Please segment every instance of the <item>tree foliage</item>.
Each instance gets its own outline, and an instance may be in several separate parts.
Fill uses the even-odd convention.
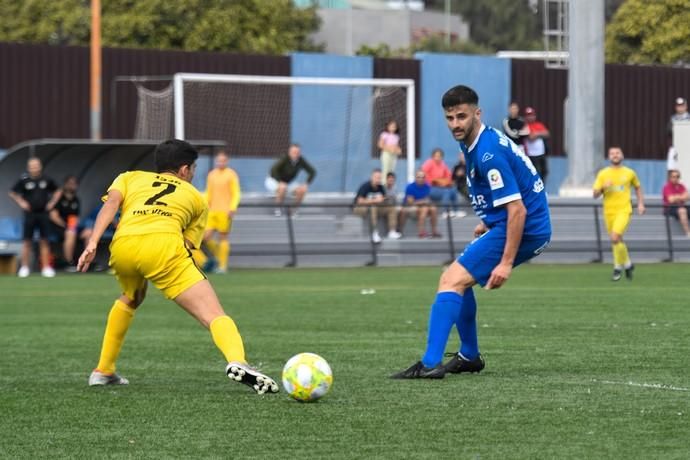
[[[281,54],[291,51],[319,50],[309,39],[310,34],[319,28],[319,20],[314,8],[298,9],[290,0],[102,0],[102,46],[240,52],[264,54]],[[3,13],[3,19],[0,23],[0,40],[7,41],[76,45],[85,45],[89,43],[91,14],[89,0],[63,0],[57,1],[35,0],[0,0],[0,9]]]
[[[356,51],[355,55],[371,56],[383,58],[412,58],[416,52],[450,53],[473,54],[491,54],[492,50],[471,41],[458,41],[447,43],[446,38],[442,35],[433,35],[424,38],[406,48],[391,49],[387,44],[382,43],[374,46],[368,45],[363,45]]]
[[[690,64],[690,0],[626,0],[616,12],[606,30],[606,62],[636,64]]]

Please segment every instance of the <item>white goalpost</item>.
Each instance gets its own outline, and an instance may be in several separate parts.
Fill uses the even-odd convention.
[[[166,104],[159,102],[157,106],[172,104],[174,117],[155,119],[166,130],[172,124],[174,137],[180,139],[215,139],[226,140],[231,155],[238,158],[257,158],[272,159],[287,151],[288,142],[299,142],[306,157],[317,169],[321,188],[327,183],[335,191],[352,191],[352,183],[361,183],[379,163],[376,143],[387,122],[395,119],[400,129],[401,146],[403,150],[400,169],[406,180],[412,181],[414,177],[416,152],[415,84],[413,79],[377,79],[355,78],[288,77],[242,75],[179,73],[174,75],[172,87],[160,93]],[[137,128],[139,133],[140,121],[152,116],[137,116]],[[153,106],[149,101],[149,113],[155,114]],[[154,136],[143,131],[140,136]]]

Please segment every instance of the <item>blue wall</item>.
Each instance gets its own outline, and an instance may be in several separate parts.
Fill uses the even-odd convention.
[[[441,106],[441,97],[449,88],[461,84],[469,86],[479,94],[479,104],[482,110],[482,119],[484,123],[499,128],[510,101],[511,81],[511,60],[482,56],[473,56],[454,54],[441,54],[419,53],[414,57],[421,62],[421,106],[419,123],[421,123],[421,153],[422,161],[429,157],[432,149],[438,146],[444,150],[447,163],[451,166],[457,161],[458,145],[448,130]]]
[[[318,176],[310,190],[320,192],[339,192],[343,190],[341,179],[345,170],[345,191],[354,192],[361,183],[368,179],[371,169],[380,166],[379,160],[371,158],[371,130],[370,89],[295,87],[292,95],[291,138],[302,145],[304,155],[317,168]],[[478,91],[483,122],[499,128],[510,101],[510,60],[479,56],[419,53],[416,57],[421,62],[421,87],[417,88],[421,101],[419,113],[421,157],[415,164],[418,168],[434,147],[439,146],[446,152],[446,161],[451,167],[457,160],[458,146],[448,131],[440,104],[441,95],[449,88],[458,84],[465,84]],[[373,60],[368,57],[352,57],[304,53],[292,54],[292,75],[297,76],[371,78],[373,74]],[[253,159],[231,158],[231,165],[238,171],[244,192],[265,192],[263,182],[274,159]],[[665,181],[665,161],[626,160],[626,164],[636,170],[646,195],[659,195]],[[550,195],[556,196],[562,183],[567,176],[567,158],[552,156],[549,160],[550,172],[546,186]],[[201,161],[194,184],[203,189],[210,162]],[[398,189],[404,188],[407,161],[403,160],[397,164]],[[348,149],[345,156],[340,146],[347,137]],[[352,108],[349,120],[343,107],[349,103]],[[329,106],[317,105],[323,96],[328,98]],[[601,167],[607,163],[602,159]]]
[[[372,165],[378,163],[371,158],[371,107],[372,87],[294,86],[292,92],[292,138],[302,145],[303,154],[317,170],[317,178],[311,190],[327,192],[352,192],[368,178]],[[373,78],[373,57],[351,57],[331,55],[297,53],[292,55],[292,76],[343,78]]]

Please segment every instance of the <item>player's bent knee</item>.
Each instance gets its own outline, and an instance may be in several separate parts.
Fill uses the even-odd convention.
[[[462,294],[467,289],[473,286],[476,282],[470,273],[461,264],[456,261],[455,260],[441,276],[438,289],[439,292],[448,291],[455,291]]]
[[[135,292],[134,299],[131,298],[123,294],[119,297],[120,301],[128,306],[133,309],[136,309],[142,304],[145,297],[145,290],[142,292]]]

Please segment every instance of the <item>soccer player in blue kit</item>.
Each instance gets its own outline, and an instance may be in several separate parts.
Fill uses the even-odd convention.
[[[421,360],[404,370],[390,377],[398,379],[429,378],[434,379],[443,378],[446,373],[479,372],[486,367],[478,346],[476,320],[477,306],[472,288],[477,283],[486,289],[499,289],[509,278],[514,267],[538,255],[548,245],[551,235],[550,216],[543,182],[528,157],[502,133],[482,123],[477,93],[467,86],[459,85],[448,90],[441,100],[448,127],[465,155],[470,198],[475,212],[481,221],[474,230],[475,238],[441,276],[435,301],[431,307],[426,350]],[[459,350],[445,365],[442,360],[452,325],[457,327],[461,344]]]

